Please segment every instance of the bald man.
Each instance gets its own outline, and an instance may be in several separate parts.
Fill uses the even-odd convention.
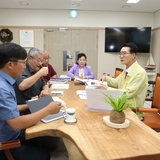
[[[57,78],[58,77],[56,72],[52,66],[52,65],[49,64],[50,57],[48,52],[46,51],[44,51],[43,58],[44,56],[44,60],[42,66],[44,67],[48,67],[48,74],[45,76],[44,77],[45,81],[48,82],[49,82],[50,78]]]

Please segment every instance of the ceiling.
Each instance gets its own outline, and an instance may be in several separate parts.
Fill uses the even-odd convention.
[[[160,10],[160,0],[141,0],[136,4],[129,4],[125,2],[128,0],[0,0],[0,9],[37,9],[56,10],[61,10],[76,9],[80,10],[100,11],[116,11],[139,12],[144,12],[153,13],[159,10]],[[28,5],[20,5],[20,2],[28,2]],[[128,5],[130,6],[128,9]],[[75,6],[78,5],[79,3],[79,6]]]

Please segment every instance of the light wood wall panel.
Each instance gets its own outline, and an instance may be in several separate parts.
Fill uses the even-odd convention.
[[[71,65],[76,62],[76,58],[75,53],[77,51],[85,53],[87,57],[87,64],[91,66],[94,73],[97,79],[97,67],[98,47],[98,31],[96,30],[82,30],[72,29],[64,31],[60,31],[57,29],[55,29],[51,32],[46,32],[48,31],[44,30],[44,47],[50,54],[51,58],[50,62],[53,66],[57,72],[60,77],[61,74],[65,74],[68,72],[64,71],[63,70],[63,51],[69,51],[73,57],[72,59],[67,59],[67,64],[71,64]]]

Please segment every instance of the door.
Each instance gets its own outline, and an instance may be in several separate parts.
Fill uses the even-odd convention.
[[[98,30],[87,30],[73,29],[61,30],[57,29],[49,30],[49,31],[45,29],[44,32],[44,49],[48,51],[50,54],[51,60],[50,58],[50,63],[56,71],[58,75],[58,76],[66,74],[69,67],[67,66],[69,66],[76,62],[76,55],[81,52],[86,54],[87,58],[87,64],[91,66],[96,78],[97,78],[97,71],[98,43]],[[66,59],[64,62],[64,51],[72,55],[72,59]],[[64,65],[66,65],[66,70],[64,69]]]

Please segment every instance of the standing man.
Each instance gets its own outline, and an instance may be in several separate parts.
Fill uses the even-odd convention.
[[[13,156],[16,160],[50,160],[50,156],[49,151],[48,151],[42,147],[41,143],[41,139],[42,141],[43,137],[36,138],[29,140],[25,140],[24,131],[24,129],[33,125],[39,121],[39,120],[48,115],[58,113],[62,105],[58,102],[52,102],[49,104],[44,108],[32,114],[21,116],[19,115],[19,111],[17,105],[16,97],[14,89],[15,79],[16,78],[21,76],[25,66],[27,54],[25,50],[25,49],[18,45],[13,43],[4,43],[0,45],[0,100],[0,142],[10,141],[11,140],[20,139],[21,143],[21,146],[17,148],[11,149],[10,149]],[[4,160],[5,155],[4,155],[3,151],[0,151],[0,160]]]
[[[43,76],[46,82],[49,82],[50,78],[57,78],[58,77],[56,72],[52,66],[52,65],[49,64],[50,57],[48,52],[46,51],[44,51],[44,55],[43,53],[44,57],[43,61],[44,59],[42,66],[44,67],[48,67],[48,74],[45,76]]]
[[[136,55],[138,48],[135,44],[131,43],[125,43],[121,48],[119,55],[121,63],[122,64],[126,66],[126,70],[123,71],[117,78],[113,78],[108,76],[104,76],[100,78],[100,80],[105,81],[107,81],[109,87],[115,88],[124,91],[126,91],[130,98],[128,101],[128,103],[130,103],[136,106],[137,107],[141,107],[145,104],[144,103],[146,97],[148,86],[148,77],[145,70],[140,66],[136,60]],[[107,89],[107,86],[103,84],[97,88],[106,89]]]
[[[26,104],[26,101],[29,100],[34,97],[41,97],[45,96],[50,95],[49,88],[44,79],[43,76],[46,76],[48,73],[48,69],[45,68],[47,67],[42,67],[42,65],[44,61],[43,53],[40,49],[36,48],[31,48],[28,53],[27,58],[26,68],[24,70],[21,76],[16,79],[15,90],[17,99],[17,103],[19,106],[19,110],[20,110],[22,115],[30,113],[29,111],[25,112],[28,108]],[[43,145],[44,146],[50,150],[55,150],[58,146],[59,142],[59,138],[57,137],[51,137],[47,136],[44,138]]]

